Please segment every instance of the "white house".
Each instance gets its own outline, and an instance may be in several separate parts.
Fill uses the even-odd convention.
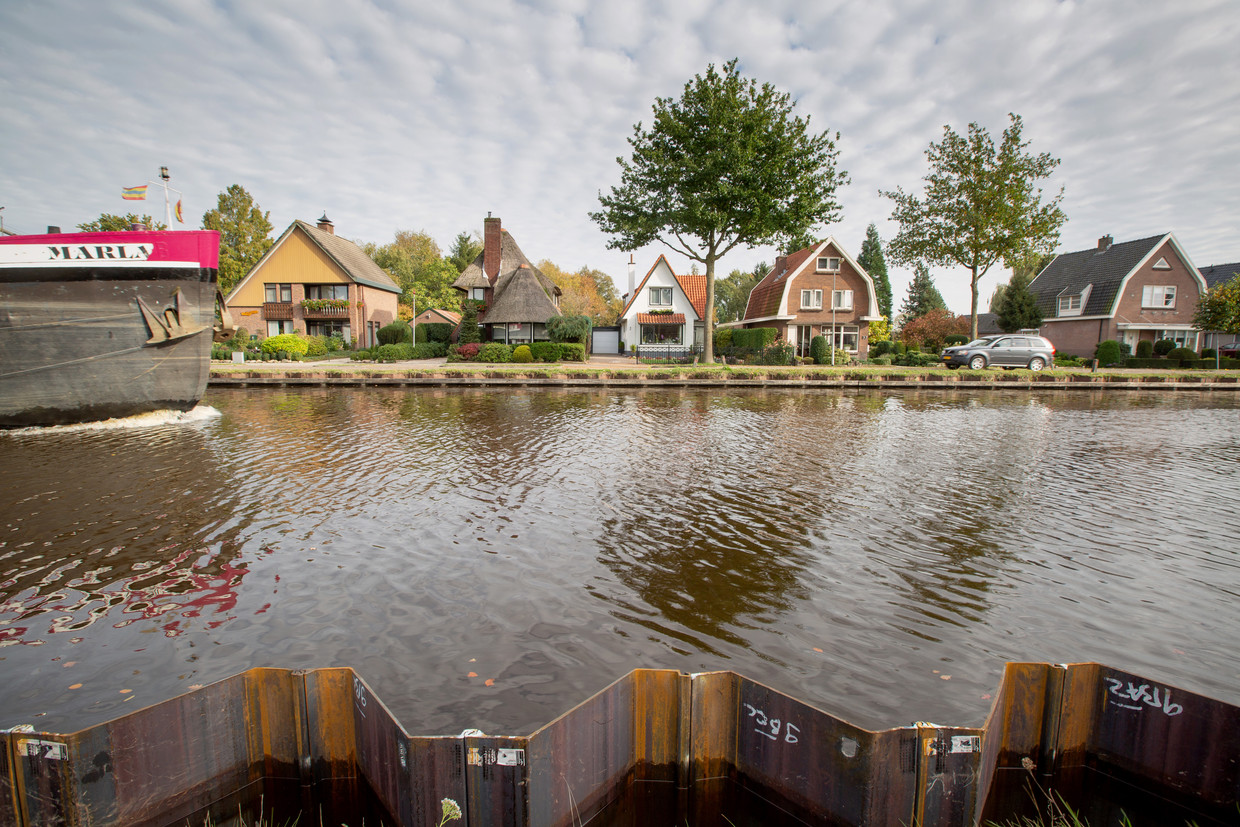
[[[706,298],[706,275],[676,275],[665,258],[661,254],[638,286],[632,288],[632,269],[630,273],[630,292],[620,317],[620,335],[627,351],[633,352],[635,344],[637,350],[683,352],[691,347],[702,347]]]

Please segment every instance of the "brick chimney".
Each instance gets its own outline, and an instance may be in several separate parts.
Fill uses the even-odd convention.
[[[787,256],[783,256],[781,255],[776,258],[773,271],[777,276],[786,270],[787,264]]]
[[[501,238],[502,234],[501,219],[497,217],[493,218],[489,213],[484,222],[484,251],[483,270],[493,287],[499,274],[501,255]]]
[[[1105,252],[1112,246],[1113,240],[1112,236],[1108,234],[1099,238],[1097,244],[1097,250],[1100,252]]]
[[[334,235],[334,226],[330,219],[324,213],[317,223],[317,228],[322,231]]]

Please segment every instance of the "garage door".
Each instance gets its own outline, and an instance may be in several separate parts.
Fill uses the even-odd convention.
[[[603,354],[617,354],[619,351],[619,328],[597,328],[592,331],[592,345],[591,352]]]

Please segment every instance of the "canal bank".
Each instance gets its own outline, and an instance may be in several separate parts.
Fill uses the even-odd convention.
[[[858,366],[835,368],[819,366],[744,366],[644,365],[622,356],[596,356],[585,364],[501,364],[451,363],[437,359],[382,364],[336,360],[308,362],[259,362],[242,365],[214,363],[209,382],[211,387],[298,386],[388,387],[397,386],[467,387],[538,386],[585,387],[675,387],[897,389],[1096,390],[1159,390],[1240,393],[1240,371],[1055,369],[1041,372],[996,370],[975,371],[891,366]]]

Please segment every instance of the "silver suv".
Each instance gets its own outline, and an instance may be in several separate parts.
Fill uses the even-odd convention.
[[[942,355],[944,364],[953,369],[965,365],[974,370],[980,370],[988,367],[1025,368],[1036,371],[1053,366],[1056,349],[1047,339],[1039,335],[1023,332],[981,338],[964,345],[945,348]]]

